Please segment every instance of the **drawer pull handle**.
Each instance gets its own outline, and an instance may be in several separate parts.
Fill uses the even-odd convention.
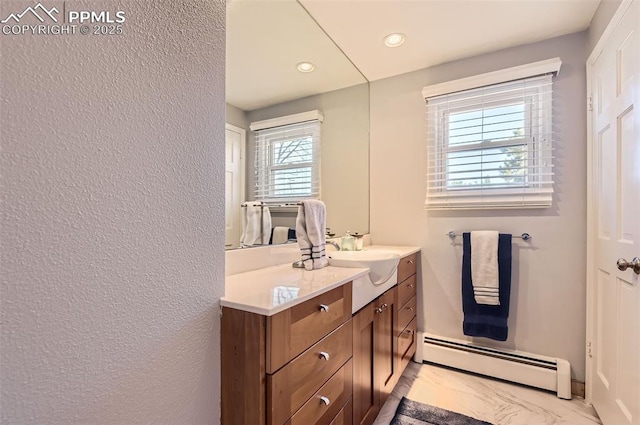
[[[324,304],[320,304],[319,307],[319,311],[324,312],[328,312],[329,310],[329,306]]]
[[[410,264],[413,264],[414,263],[413,260],[408,260],[409,265]]]
[[[409,288],[413,288],[413,284],[408,284],[407,287]]]
[[[413,311],[413,307],[407,307],[407,310],[412,311]]]
[[[375,309],[375,313],[380,314],[389,307],[387,303],[383,303],[381,306]]]
[[[320,352],[320,358],[326,360],[324,361],[329,361],[330,357],[329,353],[325,352]]]
[[[320,398],[321,402],[328,406],[330,403],[330,399],[324,396],[321,396]]]
[[[405,334],[406,333],[410,335],[413,335],[414,333],[414,331],[410,329],[406,329],[408,330],[405,330]]]

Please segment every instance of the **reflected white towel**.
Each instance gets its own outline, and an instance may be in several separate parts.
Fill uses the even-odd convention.
[[[262,202],[258,201],[253,202],[246,202],[243,211],[243,232],[240,243],[245,247],[257,245],[267,245],[269,241],[271,233],[271,217],[269,208],[265,206],[261,207]]]
[[[273,245],[278,244],[284,244],[288,242],[289,227],[281,226],[276,226],[273,230],[272,243]]]
[[[306,270],[320,269],[328,265],[328,260],[326,256],[325,247],[326,210],[324,202],[317,200],[303,200],[299,208],[296,223],[296,233],[298,244],[300,248],[302,256],[302,260]]]
[[[475,303],[489,305],[500,305],[499,296],[498,246],[499,238],[499,233],[496,231],[471,231],[471,273],[474,292]]]

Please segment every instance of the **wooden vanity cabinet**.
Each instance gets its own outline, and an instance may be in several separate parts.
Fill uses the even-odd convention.
[[[417,265],[418,253],[401,258],[398,268],[398,284],[364,307],[352,317],[352,286],[351,282],[271,316],[266,316],[225,307],[222,314],[222,425],[369,425],[373,423],[398,380],[416,350]]]
[[[225,307],[222,312],[221,342],[222,370],[222,425],[304,425],[337,423],[350,424],[351,414],[350,404],[352,393],[352,354],[351,281],[339,287],[271,316],[266,316]]]
[[[397,293],[398,288],[394,287],[359,311],[354,317],[353,322],[354,329],[353,340],[354,351],[353,355],[354,371],[353,390],[354,424],[372,424],[377,416],[381,408],[397,382],[399,376],[395,356],[396,349]]]
[[[375,335],[377,328],[375,322],[375,301],[360,309],[353,318],[353,345],[354,349],[353,356],[354,365],[353,376],[353,422],[357,425],[373,423],[381,408],[379,390],[375,383],[374,353],[375,349]]]
[[[416,271],[417,253],[401,259],[398,268],[398,285],[394,287],[356,313],[353,319],[353,410],[353,423],[357,425],[369,425],[373,423],[383,405],[392,391],[415,351],[416,308]]]
[[[417,318],[416,314],[417,306],[417,269],[418,253],[402,258],[398,267],[398,294],[397,311],[398,319],[396,323],[395,334],[396,339],[395,350],[395,358],[396,366],[401,375],[415,353],[417,346]]]

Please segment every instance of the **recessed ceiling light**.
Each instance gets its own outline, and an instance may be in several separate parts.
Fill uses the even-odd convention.
[[[315,65],[309,62],[300,62],[302,63],[298,63],[297,66],[298,71],[305,73],[308,73],[314,71],[315,67]]]
[[[405,40],[405,35],[400,33],[393,33],[388,35],[384,38],[384,42],[386,46],[391,47],[397,47],[403,44]]]

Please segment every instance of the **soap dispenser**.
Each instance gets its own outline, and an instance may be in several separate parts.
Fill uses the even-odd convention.
[[[364,247],[364,241],[363,239],[364,235],[357,232],[352,235],[355,239],[354,244],[354,250],[357,251],[362,251]]]
[[[351,235],[349,231],[347,231],[345,235],[342,237],[341,242],[341,250],[344,251],[354,251],[355,249],[355,238]]]

